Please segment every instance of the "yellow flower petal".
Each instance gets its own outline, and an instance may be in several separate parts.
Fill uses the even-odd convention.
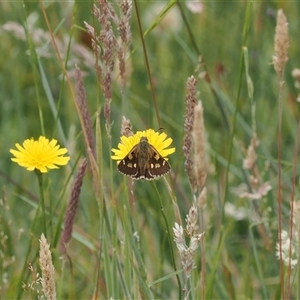
[[[57,144],[57,140],[53,139],[50,141],[46,138],[44,136],[40,136],[38,140],[30,139],[25,140],[21,146],[17,142],[15,145],[18,150],[10,149],[10,151],[15,157],[10,160],[17,163],[21,166],[25,168],[29,171],[33,171],[36,169],[45,174],[49,169],[54,169],[58,168],[57,165],[62,166],[67,164],[71,157],[62,156],[67,153],[67,148],[62,148]]]

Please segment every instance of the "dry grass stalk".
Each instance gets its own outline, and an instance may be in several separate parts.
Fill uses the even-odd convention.
[[[173,228],[174,236],[174,240],[179,251],[180,256],[182,265],[185,273],[186,277],[189,278],[194,267],[194,252],[191,248],[186,246],[185,241],[184,235],[184,231],[181,225],[175,223],[175,227]]]
[[[182,265],[185,273],[186,279],[190,278],[192,271],[194,267],[194,259],[195,253],[200,244],[201,239],[204,233],[199,234],[199,226],[197,225],[198,219],[198,210],[197,205],[193,204],[188,213],[186,217],[186,229],[182,229],[184,228],[176,222],[173,228],[174,240],[178,249]],[[190,240],[189,245],[186,245],[184,233],[188,236]],[[186,287],[186,281],[185,284]]]
[[[174,240],[179,251],[181,262],[187,279],[188,278],[189,278],[194,267],[194,257],[196,249],[200,246],[200,241],[204,233],[199,234],[195,231],[193,232],[193,236],[190,237],[190,242],[188,247],[186,244],[184,234],[184,230],[182,226],[175,222],[175,226],[173,227],[174,239]],[[187,216],[188,220],[189,216]]]
[[[256,133],[254,133],[249,146],[247,150],[247,154],[245,159],[243,161],[243,168],[246,169],[251,170],[255,167],[257,158],[256,150],[257,146],[258,148],[259,142],[257,138]]]
[[[36,268],[34,268],[30,262],[27,262],[27,267],[30,272],[31,281],[30,279],[30,281],[26,283],[22,282],[22,286],[23,290],[28,292],[31,294],[31,298],[34,299],[35,297],[34,293],[36,293],[37,297],[37,299],[41,299],[41,292],[42,276],[41,278],[39,273],[38,273]]]
[[[98,0],[98,5],[94,5],[93,9],[93,13],[101,26],[100,34],[96,33],[94,28],[84,21],[84,23],[86,28],[92,39],[92,46],[95,56],[95,68],[100,85],[105,98],[104,111],[104,115],[106,123],[106,128],[109,138],[110,138],[111,125],[110,116],[111,111],[110,106],[112,98],[112,76],[116,60],[115,59],[116,55],[118,55],[119,61],[119,68],[123,88],[125,85],[125,59],[128,52],[128,48],[131,40],[131,31],[129,23],[131,16],[132,2],[128,0],[123,0],[120,4],[122,15],[120,19],[118,17],[111,3],[105,0]],[[121,46],[118,45],[116,36],[114,34],[112,26],[113,23],[116,24],[121,40]]]
[[[110,107],[112,99],[112,76],[116,60],[115,57],[118,56],[119,62],[119,68],[122,84],[122,88],[124,88],[126,80],[126,58],[128,53],[128,49],[131,41],[131,30],[129,22],[131,17],[132,5],[132,0],[123,0],[119,3],[121,12],[121,16],[119,19],[112,4],[106,0],[98,0],[98,4],[93,6],[93,13],[97,19],[101,27],[99,35],[92,26],[85,22],[84,23],[87,30],[91,37],[92,43],[92,48],[95,55],[95,68],[99,83],[102,89],[103,94],[105,98],[104,115],[106,122],[106,128],[109,139],[111,138],[111,123],[110,119],[111,109]],[[116,24],[122,45],[118,45],[117,39],[114,34],[112,24]]]
[[[198,205],[199,209],[201,209],[202,210],[206,204],[207,200],[207,188],[204,186],[201,191],[198,198]]]
[[[193,204],[189,211],[189,212],[186,218],[186,223],[187,223],[185,232],[187,236],[192,237],[197,233],[198,229],[197,220],[198,222],[198,212],[197,207]]]
[[[241,185],[236,191],[236,192],[240,198],[244,198],[250,200],[260,200],[264,198],[269,192],[272,188],[271,184],[267,181],[263,182],[260,170],[257,164],[257,159],[256,148],[258,147],[259,143],[256,132],[253,132],[253,135],[250,144],[247,149],[245,158],[243,161],[243,168],[248,170],[247,175],[248,179],[246,184]],[[255,214],[251,214],[251,219],[255,222],[257,222],[257,229],[265,245],[265,249],[269,249],[271,241],[268,233],[269,229],[265,225],[263,222],[259,222],[265,217],[262,214],[261,210],[259,210],[256,202],[253,207]]]
[[[283,74],[284,67],[286,63],[288,60],[288,56],[287,54],[289,45],[288,30],[288,23],[282,9],[279,9],[277,15],[277,23],[275,31],[275,44],[274,46],[275,54],[273,57],[273,62],[275,70],[280,76]]]
[[[44,234],[42,234],[40,240],[40,244],[39,261],[42,273],[42,280],[41,278],[42,289],[46,298],[49,300],[53,300],[56,299],[55,275],[55,270],[53,265],[51,256],[50,245],[48,244]]]
[[[81,122],[83,132],[85,140],[86,148],[86,150],[90,148],[94,156],[95,157],[96,157],[95,146],[92,124],[88,108],[87,100],[80,69],[76,66],[75,70],[76,90],[76,102],[78,107],[78,111]]]
[[[194,193],[196,189],[196,180],[193,163],[192,154],[192,131],[194,119],[194,108],[197,102],[196,91],[196,86],[197,80],[192,76],[188,78],[186,86],[187,86],[186,105],[184,128],[185,133],[183,146],[183,150],[185,157],[185,167],[190,183],[191,188]]]
[[[126,83],[126,60],[130,43],[131,43],[131,30],[129,21],[130,21],[132,9],[132,1],[130,0],[122,0],[124,1],[120,2],[120,6],[122,14],[120,19],[118,23],[118,32],[121,39],[121,45],[119,45],[117,53],[118,54],[119,64],[119,68],[121,79],[122,84],[122,88],[124,88]]]
[[[249,146],[248,146],[245,159],[243,161],[243,168],[248,170],[249,172],[249,186],[246,186],[242,186],[244,187],[238,189],[237,193],[241,198],[245,198],[251,200],[259,200],[266,196],[272,188],[269,182],[262,182],[260,173],[259,169],[257,165],[257,158],[256,149],[259,145],[259,140],[258,140],[256,132],[254,132]],[[250,185],[251,188],[249,189]]]
[[[124,116],[122,118],[121,129],[121,133],[122,137],[123,135],[127,137],[133,135],[132,127],[129,119],[125,119],[127,118]]]
[[[298,249],[298,234],[297,230],[293,235],[293,239],[291,240],[288,232],[284,230],[282,230],[280,234],[280,239],[276,244],[276,255],[278,259],[282,259],[283,262],[285,266],[290,266],[292,269],[296,267],[298,263],[299,257],[297,249]],[[281,248],[280,246],[281,243]]]
[[[272,188],[272,187],[268,181],[263,183],[261,183],[255,177],[251,175],[250,178],[249,182],[251,187],[251,191],[249,192],[247,187],[243,188],[239,191],[238,192],[239,197],[241,198],[245,198],[249,200],[260,200],[266,196]]]
[[[71,240],[74,221],[74,220],[77,210],[79,202],[79,198],[82,185],[83,179],[87,165],[87,161],[88,160],[84,159],[81,164],[78,171],[73,187],[71,193],[70,198],[65,216],[64,225],[64,229],[61,235],[60,249],[61,249],[62,254],[66,254],[66,246],[69,242]]]
[[[295,227],[298,232],[299,236],[300,234],[300,201],[295,201],[294,205],[294,209],[293,214],[294,215],[293,220],[295,224]]]
[[[92,36],[92,38],[96,38],[97,42],[101,45],[103,51],[95,53],[96,57],[98,60],[101,73],[100,74],[99,81],[104,95],[106,100],[106,103],[112,99],[112,89],[111,82],[112,84],[112,79],[111,75],[114,67],[114,64],[117,47],[116,39],[113,32],[112,25],[112,21],[117,21],[117,17],[114,9],[111,3],[105,0],[98,0],[98,6],[94,5],[93,9],[93,13],[98,20],[101,27],[100,32],[98,36]],[[100,53],[103,54],[99,57]],[[106,108],[104,111],[108,110]]]
[[[195,149],[194,168],[197,181],[197,184],[199,191],[204,187],[206,181],[207,175],[207,166],[205,146],[206,146],[206,135],[205,131],[203,113],[203,108],[202,103],[200,100],[196,106],[195,105],[194,112],[194,118],[193,122],[192,135]]]
[[[280,266],[280,275],[281,293],[281,297],[285,299],[287,295],[285,295],[286,290],[288,294],[289,288],[286,289],[284,280],[285,274],[283,262],[282,249],[283,246],[281,240],[280,233],[283,231],[282,226],[282,168],[281,164],[282,156],[282,113],[283,101],[282,97],[283,89],[283,73],[285,65],[288,59],[287,52],[289,46],[288,31],[288,25],[287,20],[281,8],[277,14],[277,23],[275,31],[275,39],[274,37],[275,44],[274,46],[275,54],[273,57],[273,62],[275,70],[279,76],[279,90],[278,113],[278,117],[277,152],[278,159],[277,160],[278,168],[277,185],[277,189],[278,229],[279,250],[280,260],[279,262]],[[288,272],[288,282],[290,282],[290,272]]]
[[[92,46],[95,57],[95,68],[99,83],[102,89],[103,94],[105,98],[104,115],[106,122],[106,130],[110,139],[111,126],[110,115],[111,111],[110,106],[112,98],[112,74],[115,62],[115,57],[117,53],[118,47],[112,26],[112,22],[118,25],[118,19],[114,9],[111,3],[105,0],[98,0],[98,5],[94,4],[93,9],[93,13],[101,26],[100,34],[96,33],[94,28],[84,21],[84,23],[89,34],[90,34],[92,41]]]

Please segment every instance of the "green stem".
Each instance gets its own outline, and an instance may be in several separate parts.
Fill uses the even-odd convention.
[[[137,0],[134,0],[136,14],[138,25],[140,36],[140,37],[142,44],[146,67],[147,72],[149,81],[153,104],[156,116],[159,128],[162,128],[160,115],[157,103],[153,79],[150,68],[150,62],[149,64],[148,54],[145,42],[145,38],[143,34],[142,25],[139,9],[139,5]]]
[[[19,276],[17,285],[17,290],[15,299],[21,299],[22,294],[24,290],[22,287],[22,282],[26,282],[25,277],[25,272],[27,268],[27,262],[30,260],[28,259],[32,248],[32,244],[33,240],[35,237],[34,233],[38,219],[38,215],[41,208],[41,201],[36,209],[36,211],[35,216],[32,223],[31,224],[29,232],[30,237],[31,235],[30,239],[24,262],[23,267]],[[38,254],[37,254],[33,257],[37,258],[38,256]]]
[[[298,224],[297,233],[298,231],[298,243],[297,256],[298,260],[297,269],[297,273],[296,275],[298,279],[296,284],[296,299],[300,299],[300,268],[299,264],[300,252],[300,236],[299,238],[300,230],[300,224]]]
[[[37,171],[36,172],[38,179],[40,194],[41,208],[42,212],[43,228],[43,232],[45,236],[47,236],[46,223],[46,218],[45,203],[43,187],[43,174],[41,172]]]
[[[153,185],[158,197],[160,206],[161,207],[161,211],[166,227],[167,234],[170,246],[171,252],[171,260],[175,271],[178,284],[179,292],[178,299],[182,299],[182,292],[181,283],[177,270],[175,259],[173,244],[173,240],[172,235],[170,231],[170,228],[167,217],[166,216],[161,198],[159,192],[154,182]]]

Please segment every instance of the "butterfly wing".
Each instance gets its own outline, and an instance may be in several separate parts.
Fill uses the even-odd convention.
[[[136,145],[129,153],[125,158],[120,161],[117,167],[120,172],[130,177],[138,179],[139,173],[138,162],[138,157],[135,155]]]
[[[151,147],[151,156],[148,162],[148,165],[145,174],[145,179],[150,180],[151,180],[164,175],[168,173],[171,169],[170,165],[157,151],[154,147],[150,145]]]

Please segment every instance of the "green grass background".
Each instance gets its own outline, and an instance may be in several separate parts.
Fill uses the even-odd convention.
[[[0,173],[0,184],[2,191],[1,224],[0,299],[36,299],[36,292],[23,291],[20,284],[32,282],[32,275],[26,267],[27,260],[38,268],[38,252],[41,227],[32,225],[39,199],[38,183],[35,174],[27,171],[11,161],[9,150],[30,137],[37,138],[41,135],[58,139],[61,145],[68,148],[71,160],[68,166],[46,173],[44,191],[52,229],[46,238],[51,243],[59,299],[90,299],[96,294],[99,299],[135,299],[142,298],[163,299],[178,298],[180,293],[171,256],[173,248],[178,271],[181,266],[175,243],[170,243],[158,198],[162,201],[170,230],[175,220],[171,196],[162,178],[154,183],[138,181],[134,185],[134,203],[129,204],[129,192],[125,180],[110,160],[110,147],[116,147],[120,137],[121,119],[123,115],[130,119],[134,130],[159,129],[152,99],[135,9],[133,8],[131,22],[132,33],[131,56],[132,72],[123,97],[115,77],[113,84],[113,97],[111,105],[112,139],[111,144],[106,133],[103,112],[100,113],[101,139],[103,175],[99,184],[102,196],[107,200],[108,215],[113,233],[109,233],[95,197],[90,169],[85,177],[74,227],[74,236],[68,248],[68,260],[63,264],[58,247],[60,228],[59,217],[64,214],[79,159],[86,156],[80,123],[68,85],[62,79],[62,70],[50,40],[45,37],[48,31],[39,1],[8,1],[0,3]],[[275,245],[277,241],[277,167],[278,77],[272,65],[277,10],[282,7],[288,20],[290,41],[289,60],[285,68],[283,100],[283,228],[288,229],[293,159],[296,142],[299,115],[297,93],[291,73],[293,68],[299,67],[300,1],[204,1],[201,14],[191,13],[183,0],[179,2],[187,22],[184,22],[178,6],[175,2],[161,22],[154,23],[161,9],[167,5],[168,1],[138,1],[143,31],[149,30],[145,42],[163,128],[173,140],[176,151],[169,160],[177,180],[176,184],[167,175],[184,221],[193,200],[184,166],[183,144],[186,85],[187,78],[192,75],[198,78],[196,68],[200,54],[211,79],[211,84],[199,79],[198,88],[204,108],[205,125],[208,137],[210,161],[214,168],[207,181],[208,197],[204,212],[206,287],[213,299],[280,299],[279,263],[275,255]],[[96,124],[96,111],[105,104],[93,67],[93,59],[88,63],[83,59],[83,55],[93,58],[83,21],[99,26],[91,12],[93,1],[44,1],[45,10],[56,38],[62,43],[62,56],[69,70],[73,70],[76,62],[84,73],[84,83],[93,124]],[[251,112],[254,102],[256,106],[255,120],[259,142],[257,165],[263,181],[270,181],[274,189],[264,198],[255,202],[259,212],[258,223],[264,223],[270,244],[268,249],[258,232],[253,203],[234,195],[232,189],[247,181],[248,175],[242,168],[243,152],[250,142],[253,122]],[[195,257],[195,269],[190,283],[193,289],[188,298],[201,299],[200,248]],[[226,201],[247,210],[247,218],[238,221],[227,215],[222,218],[224,193],[227,188]],[[10,22],[16,22],[21,28],[30,27],[29,35],[18,35],[4,27]],[[253,86],[253,99],[249,98],[244,66],[248,67]],[[292,274],[292,296],[297,299],[299,286],[295,269]],[[235,131],[229,174],[226,173],[231,144],[231,132]],[[31,37],[38,33],[43,30],[41,44],[34,42]],[[75,52],[75,44],[82,45],[85,53]],[[235,108],[238,112],[236,127],[232,128]],[[247,49],[248,59],[243,59],[243,50]],[[135,231],[140,236],[138,241],[134,236]],[[268,170],[265,166],[266,162],[271,163]],[[220,245],[221,231],[224,239]],[[185,279],[180,272],[181,283]],[[296,197],[299,191],[296,183]],[[239,87],[241,92],[237,101]]]

